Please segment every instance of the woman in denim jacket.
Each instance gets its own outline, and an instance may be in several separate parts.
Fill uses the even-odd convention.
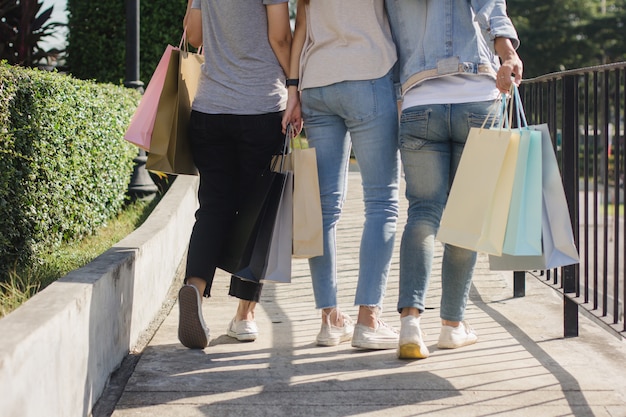
[[[408,218],[402,237],[400,252],[400,276],[398,309],[401,315],[401,327],[398,354],[400,358],[416,359],[429,357],[429,352],[420,330],[420,315],[424,312],[426,292],[431,275],[435,238],[451,184],[470,128],[480,126],[500,93],[509,91],[512,82],[519,84],[522,76],[522,63],[516,52],[519,42],[516,31],[507,15],[505,0],[385,0],[398,55],[397,73],[401,87],[401,110],[399,144],[406,182],[406,196],[409,201]],[[445,244],[442,263],[442,294],[440,308],[442,327],[437,346],[441,348],[457,348],[475,343],[478,338],[473,329],[463,320],[476,259],[476,252]]]

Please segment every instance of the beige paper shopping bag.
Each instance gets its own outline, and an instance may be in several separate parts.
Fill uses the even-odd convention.
[[[291,153],[294,176],[293,205],[293,257],[300,258],[309,258],[323,255],[323,231],[320,192],[317,167],[316,152],[314,148],[308,148],[305,141],[296,141],[299,146],[294,146]]]
[[[502,252],[512,192],[520,138],[519,132],[506,129],[471,128],[456,172],[442,217],[437,239],[445,243],[481,252],[500,255]]]

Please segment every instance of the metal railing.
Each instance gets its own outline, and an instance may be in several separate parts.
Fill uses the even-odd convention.
[[[624,303],[626,299],[626,288],[624,275],[626,255],[626,224],[624,220],[624,185],[626,166],[626,145],[624,141],[624,127],[626,116],[626,62],[554,73],[523,81],[520,90],[529,124],[547,123],[550,129],[560,167],[574,233],[580,256],[580,264],[542,272],[530,272],[564,294],[564,337],[578,336],[578,320],[579,306],[592,317],[620,335],[626,337],[626,323],[624,319]],[[523,295],[523,273],[515,272],[516,295]]]

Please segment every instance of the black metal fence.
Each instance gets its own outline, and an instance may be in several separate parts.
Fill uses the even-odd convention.
[[[594,318],[618,334],[626,337],[626,323],[624,319],[624,303],[626,299],[625,271],[626,249],[626,224],[624,220],[624,185],[626,166],[626,145],[624,139],[624,127],[626,116],[626,62],[554,73],[523,81],[520,90],[529,124],[547,123],[550,129],[560,167],[576,240],[580,255],[580,264],[543,272],[530,272],[564,294],[564,333],[566,337],[578,335],[578,315],[580,306]],[[515,273],[516,295],[523,295],[523,273]]]

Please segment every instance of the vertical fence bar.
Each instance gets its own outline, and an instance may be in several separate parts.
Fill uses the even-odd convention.
[[[624,131],[624,147],[622,150],[622,156],[623,166],[626,166],[626,140],[626,69],[622,69],[623,81],[620,90],[624,100],[622,103],[622,119],[624,122],[624,127],[622,128]],[[620,274],[616,279],[622,279],[622,323],[623,321],[622,331],[626,332],[626,280],[623,274]],[[622,267],[625,272],[626,270],[626,240],[622,246]],[[622,220],[622,236],[626,236],[626,221],[624,221],[624,214],[620,212],[620,217]],[[624,186],[623,184],[622,193],[626,193],[626,178],[623,178]],[[626,204],[626,194],[623,202]]]
[[[562,107],[563,116],[562,137],[562,173],[564,190],[569,207],[569,212],[575,237],[578,231],[577,197],[578,179],[576,167],[578,160],[578,151],[577,119],[578,109],[577,75],[568,75],[563,78]],[[567,295],[578,291],[578,282],[576,274],[576,265],[562,267],[562,283],[564,295],[564,337],[571,337],[578,336],[578,304]]]
[[[619,293],[620,261],[620,216],[621,218],[620,210],[623,179],[622,175],[621,160],[622,150],[621,152],[620,127],[620,70],[614,71],[614,121],[613,152],[612,152],[614,163],[614,210],[613,214],[614,236],[613,280],[613,287],[612,291],[613,297],[613,323],[617,325],[619,318]]]
[[[594,207],[593,211],[594,215],[594,220],[593,237],[594,241],[593,246],[594,250],[593,277],[593,308],[594,310],[598,309],[599,299],[598,281],[599,279],[599,261],[598,257],[599,237],[598,225],[599,217],[599,200],[598,196],[599,184],[599,158],[598,151],[599,139],[598,141],[599,133],[598,127],[599,125],[598,108],[599,104],[598,91],[599,84],[598,77],[598,71],[593,71],[593,85],[594,119],[594,150],[593,169],[594,199]]]
[[[603,157],[603,171],[602,175],[604,195],[603,202],[603,258],[602,281],[602,316],[606,317],[608,313],[608,271],[609,267],[608,263],[609,257],[608,245],[609,241],[608,236],[608,227],[609,221],[608,217],[609,197],[609,160],[608,156],[609,142],[609,114],[610,110],[609,95],[609,77],[608,70],[603,70],[603,90],[601,96],[603,103],[602,128],[603,146],[602,151]]]
[[[583,137],[584,141],[583,166],[584,175],[583,176],[584,181],[583,200],[584,205],[583,218],[583,223],[584,227],[583,238],[584,251],[583,256],[584,267],[583,274],[584,302],[589,303],[589,232],[590,228],[589,217],[589,161],[590,157],[589,132],[589,73],[584,73],[583,106],[584,118]]]
[[[514,298],[523,297],[525,296],[525,275],[526,277],[525,271],[514,271],[513,276],[513,285],[514,283],[513,294]]]

